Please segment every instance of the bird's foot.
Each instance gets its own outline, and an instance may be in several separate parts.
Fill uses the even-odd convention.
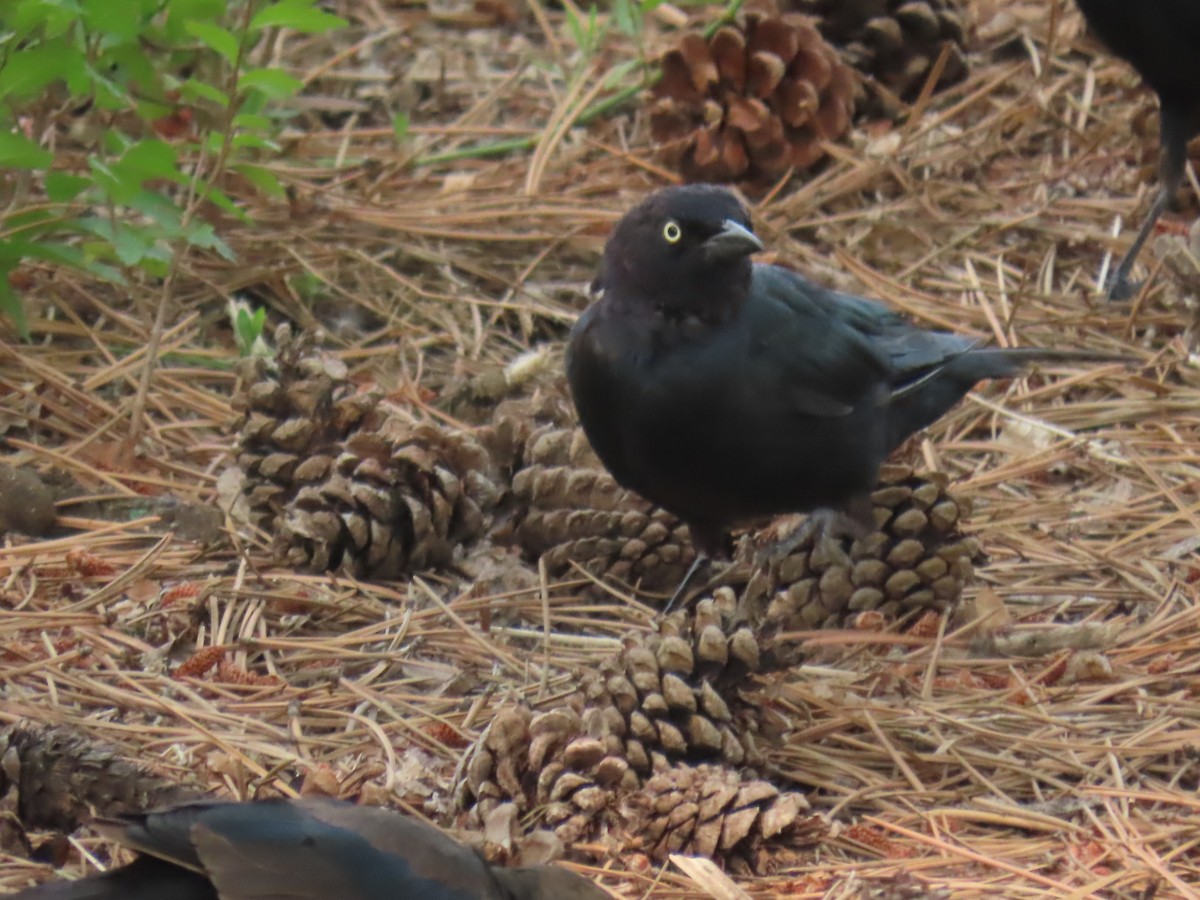
[[[842,545],[843,539],[854,540],[863,536],[871,530],[857,516],[839,510],[819,509],[807,515],[801,524],[767,547],[758,558],[759,566],[768,570],[774,570],[780,563],[794,552],[807,544],[823,554],[846,555]]]
[[[1119,272],[1108,280],[1106,291],[1108,301],[1116,302],[1127,302],[1135,298],[1140,291],[1144,283],[1139,281],[1132,281],[1126,274]]]

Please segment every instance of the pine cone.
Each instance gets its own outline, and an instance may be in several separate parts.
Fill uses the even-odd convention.
[[[673,516],[618,485],[595,456],[579,428],[544,425],[531,432],[525,447],[523,467],[513,477],[513,497],[523,513],[512,534],[526,555],[542,558],[551,574],[568,573],[573,561],[599,577],[610,578],[647,590],[669,590],[679,584],[696,555],[686,527]]]
[[[967,72],[965,48],[967,37],[967,13],[962,0],[784,0],[786,7],[813,16],[820,31],[828,41],[840,50],[846,62],[863,73],[873,77],[894,94],[906,100],[912,100],[923,86],[933,65],[947,44],[950,48],[950,56],[937,85],[943,88],[964,78]]]
[[[762,653],[751,631],[731,623],[732,597],[728,608],[719,609],[711,598],[701,602],[693,615],[678,612],[664,620],[661,633],[630,636],[623,650],[605,662],[568,706],[535,715],[521,707],[499,711],[468,757],[461,801],[480,822],[501,804],[513,803],[521,815],[536,813],[537,823],[551,827],[564,843],[577,842],[600,827],[600,817],[613,809],[615,798],[641,789],[645,779],[682,761],[717,760],[732,767],[761,761],[755,742],[756,715],[740,698],[736,689],[747,673],[758,670]]]
[[[392,577],[402,572],[449,563],[455,547],[481,537],[487,528],[486,513],[498,502],[502,491],[489,453],[469,434],[411,420],[381,407],[378,393],[357,391],[341,363],[314,354],[308,342],[282,330],[276,337],[279,350],[275,365],[260,358],[249,363],[233,407],[241,411],[238,462],[244,476],[243,491],[257,520],[276,536],[276,554],[290,565],[321,571],[345,569],[360,577]]]
[[[674,759],[704,760],[718,758],[731,765],[756,764],[760,757],[753,738],[757,727],[752,712],[742,704],[736,689],[746,674],[761,669],[764,652],[752,630],[734,622],[734,602],[731,592],[722,599],[704,598],[690,616],[681,611],[664,619],[660,634],[631,636],[622,652],[601,665],[599,674],[584,682],[585,720],[589,734],[603,737],[611,752],[620,754],[640,774],[662,770]]]
[[[804,816],[810,807],[802,794],[781,791],[766,781],[751,779],[731,769],[710,765],[690,766],[680,765],[652,776],[641,789],[622,803],[623,823],[628,831],[639,836],[649,845],[645,849],[655,859],[664,859],[675,852],[727,860],[732,854],[745,859],[771,842],[785,841],[790,845],[818,843],[828,830],[819,816]]]
[[[800,832],[824,832],[818,820],[800,819],[809,806],[802,795],[782,791],[731,768],[714,765],[664,765],[643,781],[621,750],[592,732],[612,738],[612,722],[566,707],[535,715],[521,706],[499,711],[468,757],[460,802],[471,807],[472,820],[481,824],[503,805],[511,803],[528,827],[548,827],[567,847],[605,835],[622,844],[612,850],[641,848],[661,859],[674,852],[746,856],[768,840],[790,839]]]
[[[192,799],[203,794],[199,785],[180,785],[177,779],[154,773],[125,760],[117,747],[89,739],[83,732],[64,726],[51,726],[19,720],[0,732],[0,796],[16,791],[16,808],[21,821],[27,828],[72,831],[91,817],[137,811]]]
[[[744,602],[749,604],[770,597],[766,610],[766,622],[786,629],[840,626],[849,614],[875,609],[892,618],[918,609],[944,610],[957,601],[973,574],[973,562],[980,554],[978,540],[960,535],[957,522],[969,510],[945,490],[948,480],[943,473],[917,472],[903,464],[884,464],[879,486],[872,496],[878,530],[849,543],[809,536],[783,560],[754,574],[746,588]]]
[[[708,41],[699,32],[689,32],[661,59],[662,79],[652,90],[651,131],[666,155],[690,181],[767,180],[780,176],[792,167],[803,171],[827,155],[822,142],[839,138],[849,127],[858,90],[856,74],[838,58],[807,17],[793,15],[771,16],[752,11],[740,22],[723,25]]]

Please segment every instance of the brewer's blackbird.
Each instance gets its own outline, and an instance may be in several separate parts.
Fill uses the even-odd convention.
[[[920,329],[879,303],[826,289],[785,268],[752,263],[749,255],[762,248],[746,210],[730,191],[707,184],[659,190],[623,217],[608,240],[594,290],[601,294],[573,326],[566,357],[569,386],[584,430],[598,457],[619,483],[686,520],[702,555],[727,552],[727,530],[732,524],[781,513],[826,509],[849,514],[866,527],[872,526],[870,497],[882,462],[906,437],[940,417],[981,379],[1011,376],[1032,360],[1113,358],[1085,352],[982,348],[974,338]]]
[[[390,810],[366,807],[324,798],[246,802],[199,801],[165,810],[101,821],[99,830],[141,854],[130,865],[75,881],[50,882],[14,895],[14,900],[291,900],[542,900],[603,900],[608,894],[577,874],[552,866],[507,869],[490,866],[479,856],[431,827]]]
[[[1131,63],[1160,100],[1160,190],[1131,247],[1119,264],[1110,283],[1109,296],[1114,299],[1126,299],[1134,293],[1128,277],[1134,262],[1159,217],[1181,187],[1187,160],[1187,143],[1200,129],[1200,3],[1195,0],[1076,0],[1090,26],[1114,53]]]

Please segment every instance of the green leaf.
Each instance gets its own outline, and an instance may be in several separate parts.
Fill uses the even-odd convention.
[[[50,200],[56,203],[66,203],[74,199],[92,185],[92,180],[81,176],[72,175],[64,172],[49,172],[45,178],[46,191]]]
[[[261,166],[249,164],[239,164],[232,167],[248,181],[266,195],[278,199],[286,196],[285,190],[273,172]]]
[[[293,96],[303,88],[303,82],[286,73],[276,69],[264,68],[259,68],[244,72],[238,80],[237,87],[238,92],[249,91],[255,91],[273,99],[281,99]]]
[[[239,55],[240,45],[238,40],[233,33],[221,27],[207,23],[192,20],[186,23],[186,31],[224,58],[231,65],[236,64]]]
[[[267,151],[268,153],[275,154],[281,150],[278,143],[262,136],[243,132],[234,136],[232,143],[234,149],[239,150],[248,148]]]
[[[81,11],[75,0],[58,0],[52,4],[42,0],[21,0],[12,11],[6,11],[0,20],[6,28],[11,29],[17,39],[22,40],[37,31],[42,39],[51,40],[62,36],[81,15]]]
[[[640,68],[642,64],[641,60],[635,59],[630,59],[620,63],[610,69],[606,74],[604,78],[604,85],[610,88],[614,88],[621,84],[629,73],[634,70]]]
[[[164,239],[170,240],[178,237],[181,233],[182,211],[178,205],[157,191],[142,189],[127,202],[130,207],[155,223],[160,230]]]
[[[283,0],[259,11],[251,21],[249,29],[253,32],[269,27],[284,27],[307,33],[318,33],[347,26],[346,20],[313,7],[310,0]]]
[[[117,2],[110,0],[82,0],[82,18],[90,33],[104,36],[111,40],[126,42],[136,42],[142,33],[143,27],[141,12],[137,4],[128,0]]]
[[[400,110],[393,118],[392,122],[394,137],[397,143],[403,142],[408,135],[410,124],[410,118],[406,112]]]
[[[140,187],[140,183],[136,181],[130,181],[126,175],[115,168],[110,166],[103,160],[93,157],[88,157],[88,164],[93,176],[95,184],[114,202],[122,205],[135,195]]]
[[[255,346],[261,338],[265,326],[266,312],[265,307],[258,307],[252,312],[239,301],[236,306],[236,312],[234,322],[235,333],[239,351],[242,356],[248,356],[255,351]]]
[[[116,231],[113,247],[118,259],[126,265],[131,266],[137,265],[146,255],[148,248],[147,242],[143,238],[135,229],[127,227],[119,227]]]
[[[236,261],[236,255],[233,251],[216,233],[214,228],[206,222],[193,222],[185,233],[185,237],[192,246],[212,250],[228,261]]]
[[[223,20],[227,11],[227,3],[223,0],[168,0],[167,5],[166,36],[173,42],[181,42],[185,36],[188,25],[191,21],[199,21],[217,23]]]
[[[83,70],[85,61],[81,51],[62,40],[53,40],[42,44],[14,50],[10,52],[0,70],[0,100],[20,100],[32,98],[43,91],[47,86],[58,81],[76,79]]]
[[[228,96],[216,87],[193,78],[186,81],[180,87],[181,99],[186,102],[190,102],[199,99],[207,100],[223,109],[228,107],[230,101]]]
[[[633,0],[615,0],[612,8],[617,28],[623,33],[630,36],[636,36],[641,30],[641,24],[640,10],[635,13]]]
[[[96,105],[102,109],[109,110],[122,110],[132,105],[134,101],[124,85],[93,65],[87,64],[85,68],[84,76],[88,81],[87,86],[80,89],[71,85],[73,93],[84,93],[90,90],[93,94]]]
[[[210,184],[200,183],[198,189],[201,195],[219,208],[243,221],[249,220],[245,211],[234,203],[225,193]]]
[[[177,150],[172,146],[158,139],[149,139],[136,142],[128,148],[114,168],[128,176],[139,178],[143,181],[155,178],[163,178],[179,183],[186,182],[186,177],[177,168]]]
[[[51,210],[42,208],[17,212],[7,215],[4,220],[4,231],[10,235],[22,235],[26,236],[42,234],[53,228],[59,217]]]
[[[54,161],[54,154],[40,147],[37,143],[17,132],[0,132],[0,167],[27,169],[39,169],[48,167]]]
[[[268,117],[261,115],[249,113],[243,113],[234,117],[232,126],[236,129],[243,129],[264,132],[271,132],[273,129],[273,121]]]
[[[231,247],[217,236],[216,229],[207,222],[193,222],[184,235],[188,243],[203,250],[215,251],[218,255],[232,263],[238,259],[238,254],[234,253]]]

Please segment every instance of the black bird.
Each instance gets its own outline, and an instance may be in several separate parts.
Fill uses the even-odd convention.
[[[1160,190],[1131,247],[1119,264],[1110,283],[1109,294],[1112,299],[1128,299],[1133,293],[1129,275],[1136,258],[1160,216],[1181,187],[1187,161],[1187,142],[1200,132],[1200,3],[1195,0],[1077,0],[1078,5],[1092,29],[1113,52],[1130,63],[1160,99]]]
[[[733,524],[776,514],[824,509],[848,513],[865,527],[872,527],[870,498],[882,462],[906,437],[940,417],[982,379],[1013,376],[1029,361],[1105,358],[1102,354],[980,347],[974,338],[919,329],[878,302],[828,290],[783,267],[751,263],[750,255],[762,247],[746,210],[731,192],[713,185],[661,189],[624,216],[608,240],[594,289],[601,295],[574,325],[565,359],[570,389],[585,433],[602,462],[619,483],[686,520],[699,550],[709,556],[727,552],[727,530]]]
[[[431,827],[391,810],[359,806],[329,798],[248,802],[199,801],[165,810],[100,821],[98,830],[141,854],[126,866],[80,880],[50,882],[14,895],[14,900],[422,900],[605,900],[607,893],[576,874],[554,866],[507,869],[489,866],[481,857]]]

